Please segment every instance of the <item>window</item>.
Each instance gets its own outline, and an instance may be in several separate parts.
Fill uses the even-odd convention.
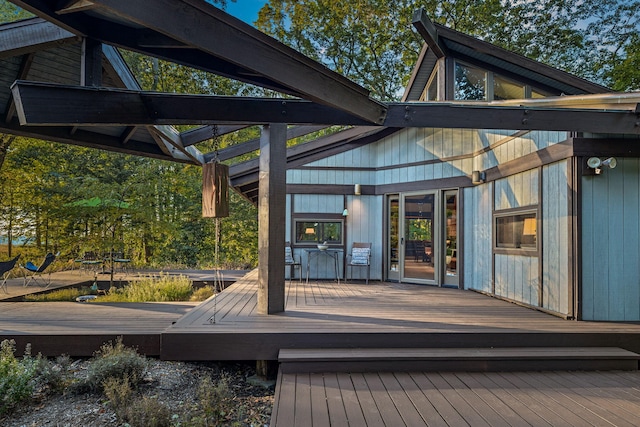
[[[496,100],[522,99],[525,98],[525,85],[506,79],[501,76],[494,74],[493,83],[493,93],[494,91],[493,99]]]
[[[537,248],[537,212],[534,210],[528,210],[495,215],[495,249],[514,249],[526,251],[535,251]]]
[[[296,244],[314,244],[326,242],[331,245],[343,245],[342,235],[343,237],[343,221],[331,220],[306,220],[295,220]]]
[[[486,71],[476,67],[456,63],[455,68],[455,100],[486,100],[486,85],[487,75]]]

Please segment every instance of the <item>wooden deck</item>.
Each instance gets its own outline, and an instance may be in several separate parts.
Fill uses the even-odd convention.
[[[287,285],[286,311],[276,315],[264,316],[256,314],[257,271],[253,271],[224,292],[202,304],[180,319],[163,333],[162,358],[180,360],[277,360],[279,349],[296,348],[463,348],[504,347],[617,347],[640,353],[640,324],[568,321],[547,314],[469,291],[403,284],[372,282],[368,285],[362,283],[311,282],[307,284],[294,281]]]
[[[522,372],[454,373],[394,372],[293,374],[279,374],[271,423],[272,427],[304,426],[308,427],[417,426],[576,426],[640,426],[640,372],[615,372]]]

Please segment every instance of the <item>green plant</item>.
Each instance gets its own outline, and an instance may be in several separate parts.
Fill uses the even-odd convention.
[[[233,398],[233,394],[229,386],[229,377],[223,374],[215,385],[210,377],[206,377],[202,379],[199,385],[197,394],[199,403],[204,415],[205,425],[210,425],[207,423],[212,421],[213,425],[218,425],[226,419],[228,419],[234,408]]]
[[[204,301],[214,295],[215,291],[213,286],[209,285],[208,285],[195,290],[194,290],[190,298],[191,301]]]
[[[140,397],[135,394],[128,377],[120,378],[115,378],[111,377],[104,381],[103,386],[105,395],[109,400],[109,404],[114,410],[118,419],[132,427],[163,427],[171,425],[171,415],[169,409],[155,399],[145,396]]]
[[[25,295],[25,301],[34,302],[41,302],[64,301],[74,301],[79,296],[94,293],[90,288],[86,287],[80,288],[72,288],[60,289],[50,292],[42,294],[35,294]]]
[[[15,356],[15,340],[3,340],[0,344],[0,415],[10,411],[21,402],[31,397],[34,389],[34,379],[36,375],[36,365],[30,356],[28,347],[23,360],[18,360]]]
[[[162,274],[157,277],[150,276],[141,278],[133,281],[122,288],[113,290],[109,295],[103,296],[98,299],[101,302],[147,302],[188,301],[193,291],[192,281],[186,276],[180,275],[176,276],[174,275]]]
[[[104,390],[104,384],[108,379],[113,378],[122,380],[127,379],[132,387],[136,387],[143,379],[147,364],[146,358],[138,354],[135,349],[125,347],[122,341],[122,337],[119,337],[115,343],[111,342],[105,343],[90,362],[86,379],[77,385],[76,391],[82,391],[86,390],[95,391],[100,391]]]

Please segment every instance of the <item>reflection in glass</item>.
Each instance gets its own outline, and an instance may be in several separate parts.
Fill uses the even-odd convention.
[[[486,100],[486,71],[479,68],[456,63],[455,68],[455,100]]]
[[[405,227],[404,232],[405,243],[404,264],[404,277],[411,279],[434,280],[435,276],[433,260],[433,230],[435,194],[422,194],[420,195],[406,196],[404,199],[404,223]]]
[[[494,74],[494,95],[493,99],[496,100],[521,99],[525,98],[525,87],[523,84],[517,83]]]

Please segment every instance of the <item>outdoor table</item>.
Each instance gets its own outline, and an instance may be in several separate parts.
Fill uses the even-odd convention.
[[[306,282],[307,283],[309,282],[309,278],[310,264],[311,259],[320,256],[320,255],[327,256],[333,259],[334,263],[336,278],[337,282],[340,283],[339,270],[339,258],[343,251],[342,249],[327,249],[307,248],[309,249],[304,249],[307,254]]]

